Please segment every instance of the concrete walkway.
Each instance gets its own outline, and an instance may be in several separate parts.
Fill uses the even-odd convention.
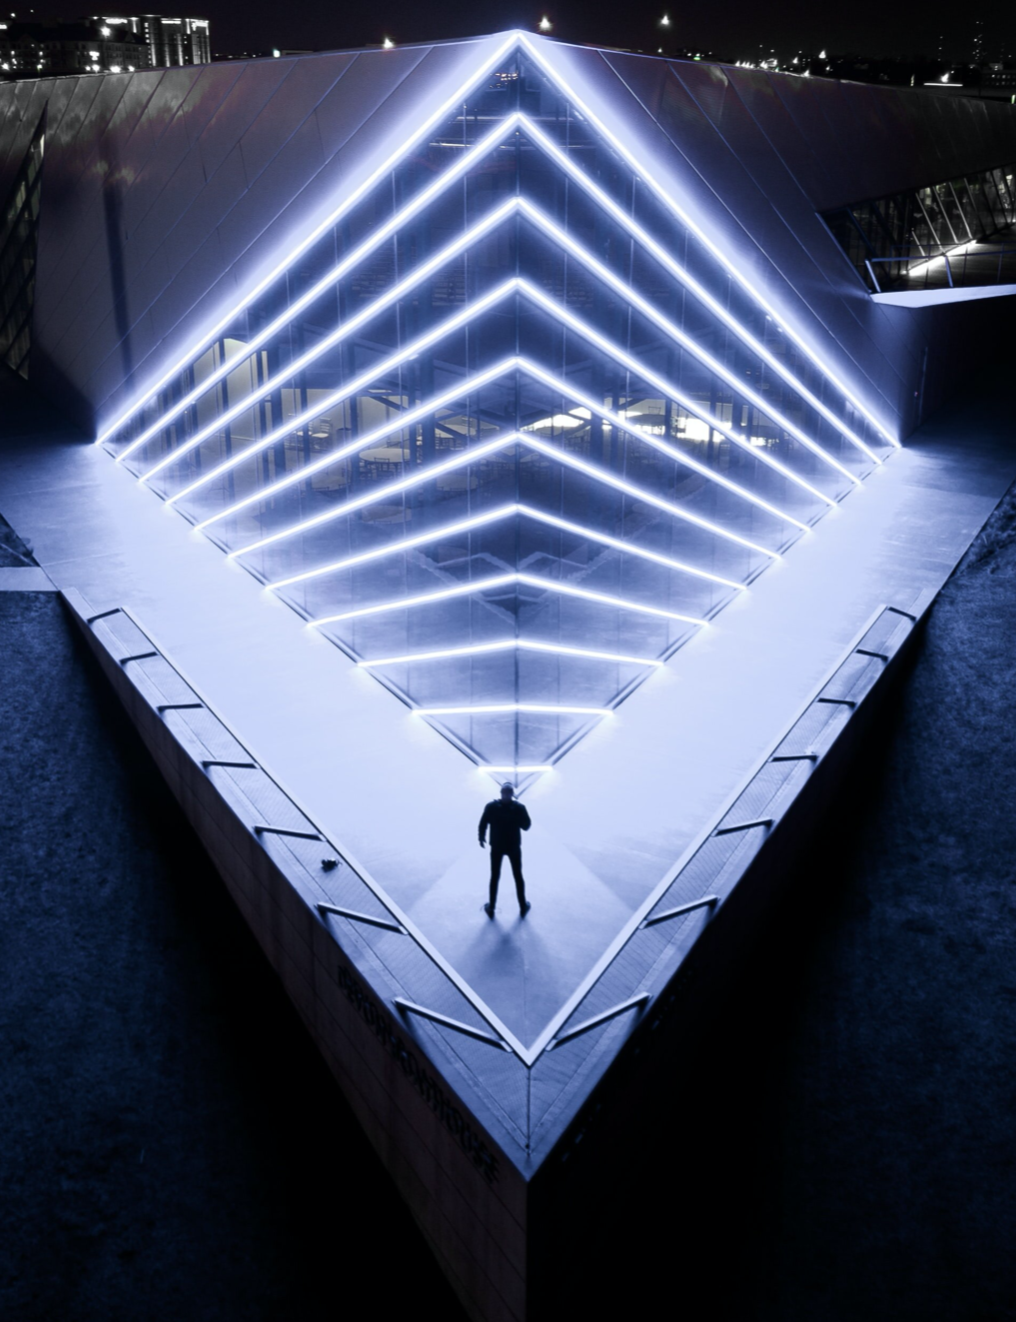
[[[362,869],[372,875],[520,1039],[531,1042],[645,894],[658,883],[778,735],[880,603],[906,607],[927,590],[936,592],[1016,475],[1016,449],[1004,411],[954,415],[919,435],[764,575],[525,796],[535,823],[524,849],[533,912],[520,924],[509,878],[493,925],[483,915],[486,857],[476,846],[476,821],[494,786],[453,748],[165,506],[101,451],[43,417],[0,408],[0,512],[33,545],[35,557],[58,586],[78,588],[97,609],[124,603],[271,772]]]

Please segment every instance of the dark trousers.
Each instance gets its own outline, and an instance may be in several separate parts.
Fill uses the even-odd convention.
[[[489,901],[491,908],[495,908],[503,858],[507,857],[510,863],[514,879],[520,910],[524,907],[526,901],[520,849],[500,849],[492,846],[490,850],[491,871]]]

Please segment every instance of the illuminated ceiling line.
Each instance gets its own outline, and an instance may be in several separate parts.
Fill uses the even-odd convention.
[[[113,425],[98,437],[96,443],[100,444],[115,434],[139,409],[144,407],[165,386],[229,326],[232,321],[293,264],[348,211],[374,188],[399,161],[410,154],[431,131],[460,107],[463,97],[468,96],[518,43],[518,33],[512,32],[490,57],[433,113],[408,138],[392,156],[388,158],[301,241],[288,251],[284,260],[276,265],[213,329],[191,345],[158,382],[135,400]]]
[[[172,505],[230,469],[281,440],[410,358],[460,327],[471,316],[477,316],[501,298],[517,292],[533,299],[558,319],[571,326],[629,371],[654,381],[655,386],[685,410],[828,505],[836,503],[771,457],[747,445],[737,433],[699,404],[660,379],[622,350],[520,277],[513,277],[471,304],[464,305],[446,321],[320,401],[208,471],[166,500]],[[143,484],[180,459],[268,393],[290,379],[312,358],[319,356],[369,318],[370,309],[366,309],[331,336],[224,413],[138,478]],[[681,460],[708,478],[771,511],[775,510],[740,486],[685,455]],[[390,295],[393,302],[422,275],[414,272]],[[821,452],[828,462],[856,484],[860,481],[835,461]],[[463,235],[450,246],[457,250],[473,240]],[[424,265],[429,268],[448,259],[445,252]],[[788,515],[779,514],[802,527],[807,526]],[[288,481],[284,479],[273,486],[277,490]],[[204,521],[209,524],[222,515],[215,515]],[[290,476],[299,481],[299,469]]]
[[[418,707],[412,708],[412,714],[427,718],[448,715],[503,714],[522,712],[533,714],[560,715],[582,715],[603,717],[613,714],[613,707],[588,707],[561,705],[518,703],[507,704],[478,704],[474,706]]]
[[[439,409],[462,398],[464,391],[461,383],[452,388],[341,447],[308,464],[222,510],[211,515],[195,525],[199,531],[253,504],[265,501],[297,482],[305,480],[347,458],[366,447],[407,428]],[[468,379],[467,394],[513,369],[516,361],[513,357]],[[186,493],[181,492],[174,500]]]
[[[521,365],[565,395],[580,400],[602,417],[700,474],[781,519],[807,530],[808,525],[774,506],[680,450],[660,442],[616,414],[591,405],[575,388],[545,373],[527,360],[511,358],[485,371],[344,446],[327,452],[311,464],[304,464],[282,478],[198,522],[199,531],[256,503],[260,503],[397,431],[402,430],[451,401],[490,382],[496,376]],[[686,411],[811,494],[830,507],[836,502],[774,460],[765,459],[723,422],[642,367],[619,348],[554,303],[541,296],[535,300],[622,365],[626,371],[644,377]],[[167,504],[175,504],[229,469],[292,434],[300,426],[312,420],[309,409],[225,461],[167,499]],[[366,372],[351,385],[313,406],[315,418],[358,389],[367,376]],[[371,369],[370,381],[419,351],[420,340]],[[531,298],[539,291],[516,277],[500,287],[502,297],[516,290]],[[446,323],[446,334],[460,328],[464,308]],[[440,338],[441,327],[427,334]]]
[[[830,507],[835,506],[835,501],[765,452],[754,447],[738,432],[701,406],[693,403],[686,395],[617,345],[524,278],[520,278],[521,291],[603,351],[637,377],[648,383],[679,406],[706,423],[755,459],[762,462]],[[806,441],[806,446],[855,485],[860,486],[861,481],[818,446]]]
[[[513,502],[467,519],[453,522],[409,538],[401,538],[385,546],[376,548],[266,584],[266,590],[277,591],[325,574],[341,572],[378,559],[418,548],[440,538],[474,530],[492,522],[514,516],[526,517],[588,540],[599,542],[619,552],[641,558],[674,572],[687,574],[735,591],[747,591],[745,585],[668,557],[602,532],[554,516],[527,505]]]
[[[745,326],[725,308],[641,226],[625,213],[623,209],[592,180],[529,119],[523,116],[526,132],[604,209],[625,228],[634,239],[731,329],[736,336],[785,380],[796,392],[819,412],[846,438],[876,464],[885,462],[825,404]],[[899,443],[881,425],[871,423],[893,448],[900,448]],[[845,398],[853,402],[831,374],[818,364],[824,377],[844,393]],[[864,409],[858,409],[871,422]],[[641,179],[646,177],[635,170]]]
[[[140,475],[138,481],[145,483],[169,466],[177,462],[240,415],[245,413],[274,392],[293,382],[306,367],[331,350],[391,305],[456,254],[446,250],[424,264],[424,270],[414,272],[370,306],[336,328],[333,332],[238,401]],[[470,305],[465,305],[445,323],[447,334],[455,330],[456,322]],[[450,246],[458,252],[472,241],[472,234],[466,234]],[[480,296],[477,301],[481,303],[494,295],[503,296],[508,287],[505,283],[487,295]],[[401,352],[384,361],[379,371],[402,362]],[[368,384],[375,374],[372,368],[372,376],[362,373],[355,380],[355,385]],[[285,436],[296,430],[296,426],[287,420]],[[434,341],[423,336],[421,348]],[[249,446],[238,458],[238,462],[251,451]],[[310,420],[323,410],[317,407]],[[306,409],[300,418],[308,417]]]
[[[613,287],[624,301],[635,307],[677,343],[694,355],[707,369],[727,382],[736,393],[744,396],[756,409],[809,448],[828,459],[826,451],[771,404],[767,403],[753,389],[691,337],[599,261],[591,253],[562,230],[546,215],[525,198],[518,198],[519,208],[561,246],[570,252],[601,280]],[[848,473],[854,482],[860,481]]]
[[[528,117],[512,111],[488,137],[467,152],[468,162],[464,168],[468,169],[513,129],[520,126],[533,135],[541,147],[587,189],[597,202],[606,207],[625,228],[665,264],[678,281],[688,287],[733,329],[744,343],[782,375],[792,387],[833,423],[844,436],[860,448],[876,464],[883,461],[876,455],[774,357],[752,336],[750,331],[720,305],[643,230],[622,212],[620,208],[590,180],[584,174]],[[288,374],[279,374],[258,392],[251,392],[236,408],[219,417],[214,423],[164,459],[143,477],[142,482],[187,452],[227,422],[287,379],[302,366],[334,345],[330,340],[285,369]],[[384,237],[393,232],[411,215],[441,194],[463,171],[461,161],[442,175],[390,222]],[[156,423],[126,451],[117,457],[117,463],[156,434],[179,411],[175,409]],[[370,316],[370,308],[380,312],[381,304],[393,301],[387,296],[383,296],[358,315],[357,325]],[[280,320],[288,324],[298,312],[297,304],[276,320],[276,326]],[[339,339],[352,332],[355,326],[347,323],[333,333]],[[350,266],[363,259],[365,244],[347,259]],[[227,374],[249,355],[238,356],[223,368],[223,373]],[[787,429],[809,444],[803,434],[791,426]],[[211,385],[206,381],[197,393],[202,395]],[[769,416],[773,416],[763,403],[756,403]],[[625,157],[629,167],[639,174],[629,158]],[[786,420],[773,418],[782,426]],[[430,260],[437,265],[441,264],[439,258]],[[280,270],[289,269],[287,263]],[[404,289],[405,281],[398,288]],[[464,237],[457,243],[465,243]],[[857,480],[848,474],[852,482]]]
[[[532,435],[512,432],[474,449],[465,448],[441,467],[443,472],[471,464],[480,448],[496,449],[511,444],[522,444],[640,500],[651,504],[714,535],[771,558],[780,559],[779,553],[755,543],[705,518],[661,498],[648,490],[618,479],[610,470],[580,461],[567,451],[544,442]],[[370,496],[342,504],[228,552],[228,558],[234,559],[310,530],[384,498],[386,494],[407,490],[430,481],[434,475],[434,465],[419,469],[411,476],[377,488]],[[617,420],[617,426],[642,440],[653,440],[607,410],[599,410],[591,400],[588,407]],[[698,471],[699,467],[678,452],[662,447],[668,458]],[[808,526],[787,515],[776,515],[781,520],[808,532]],[[748,495],[745,499],[771,513],[776,512],[759,498]],[[554,382],[554,378],[546,374],[546,381]],[[740,494],[731,483],[734,494]]]
[[[571,398],[582,407],[716,485],[802,531],[809,531],[808,525],[677,448],[667,445],[615,412],[604,407],[567,382],[547,372],[528,359],[512,357],[474,378],[468,378],[437,398],[441,401],[462,397],[499,375],[516,368],[526,371],[565,398]],[[328,452],[312,464],[303,465],[265,489],[259,489],[235,504],[206,517],[198,526],[200,530],[249,505],[259,503],[282,490],[347,457],[382,438],[404,428],[441,405],[432,400],[337,450]],[[287,437],[302,420],[310,421],[311,409],[222,463],[166,500],[172,505],[242,461]],[[467,310],[462,311],[388,360],[372,368],[369,380],[419,353],[422,343],[460,328]],[[229,553],[236,556],[299,533],[342,514],[344,506],[317,515]],[[355,393],[364,381],[362,377],[315,408],[314,416],[341,401],[347,393]],[[521,285],[516,277],[485,297],[492,302]],[[725,425],[707,412],[701,420],[732,440]],[[712,524],[702,524],[724,536],[740,539]],[[427,481],[430,469],[421,469],[417,481]],[[528,441],[530,437],[512,433],[517,439]],[[828,504],[834,504],[826,497],[821,498]]]
[[[782,559],[780,553],[727,530],[666,500],[645,488],[619,478],[610,471],[583,459],[563,449],[531,436],[527,436],[521,439],[528,446],[563,464],[583,473],[594,480],[613,487],[635,499],[651,504],[677,518],[695,525],[706,531],[774,560]]]
[[[512,586],[520,585],[583,599],[591,602],[693,625],[704,626],[708,622],[703,619],[651,606],[632,600],[577,587],[569,583],[523,572],[512,572],[459,584],[452,587],[409,597],[395,598],[369,606],[310,620],[309,627],[321,627],[330,624],[430,605],[442,601]]]
[[[847,388],[832,369],[769,302],[755,285],[684,211],[651,171],[645,170],[620,141],[533,44],[527,33],[519,32],[519,45],[534,58],[544,72],[590,123],[618,153],[685,227],[689,229],[775,322],[815,364],[843,395],[894,447],[899,448],[899,442]]]
[[[652,435],[614,410],[607,408],[569,383],[544,370],[531,360],[521,358],[518,367],[559,392],[564,397],[571,397],[581,407],[652,448],[672,461],[689,468],[700,476],[722,487],[780,520],[790,524],[805,532],[810,531],[808,524],[779,509],[734,481],[724,477],[684,452]],[[725,429],[713,428],[726,435]],[[528,442],[532,437],[527,433],[525,438]],[[827,504],[835,504],[826,498]]]
[[[152,425],[115,458],[120,463],[154,438],[176,417],[252,356],[267,340],[290,325],[304,309],[343,276],[351,271],[415,214],[453,182],[447,175],[459,176],[464,170],[452,167],[423,191],[427,196],[416,199],[339,264],[244,347],[244,351],[227,360]],[[216,418],[215,423],[188,442],[190,449],[248,406],[268,394],[394,302],[517,209],[517,199],[513,198],[494,210],[347,321],[341,323],[326,337],[231,409]],[[483,142],[484,154],[490,149],[490,139],[502,140],[510,126],[505,120],[506,132],[494,131]],[[456,163],[456,167],[472,166],[475,148]],[[185,453],[182,447],[175,454]]]
[[[646,667],[660,667],[665,663],[658,659],[624,655],[577,648],[525,639],[515,638],[492,643],[384,658],[357,660],[357,666],[364,668],[373,668],[515,650],[534,651],[543,653]]]
[[[205,426],[153,466],[141,478],[145,482],[180,459],[256,403],[295,378],[297,374],[406,295],[516,212],[523,211],[539,228],[651,320],[769,418],[856,483],[860,481],[829,456],[827,452],[694,341],[624,283],[524,197],[517,196],[507,200],[361,310]],[[417,197],[259,334],[159,418],[116,457],[117,464],[137,453],[188,407],[214,389],[223,378],[230,375],[278,331],[286,327],[335,280],[350,271],[415,214],[438,196],[515,127],[521,116],[513,114]],[[801,480],[767,456],[759,456],[796,482]],[[745,444],[734,432],[727,433],[736,444]],[[812,493],[832,504],[823,494],[809,487]],[[681,406],[696,411],[683,399]]]
[[[313,405],[294,415],[278,427],[221,463],[166,500],[170,506],[233,468],[276,444],[362,390],[367,390],[381,376],[415,357],[435,343],[465,326],[488,308],[514,292],[517,280],[513,277],[461,309],[439,325],[369,369]],[[143,482],[153,475],[154,469],[137,480]],[[180,457],[176,451],[170,460]]]

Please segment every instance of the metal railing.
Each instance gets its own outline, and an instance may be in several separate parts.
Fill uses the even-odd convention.
[[[875,293],[936,288],[984,287],[1011,282],[1016,283],[1016,244],[973,243],[951,247],[934,245],[895,249],[892,255],[865,259],[865,264]]]

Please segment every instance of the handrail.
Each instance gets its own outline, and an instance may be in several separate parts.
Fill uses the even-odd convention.
[[[976,240],[959,245],[932,244],[926,247],[899,246],[892,255],[865,257],[864,262],[876,294],[885,292],[875,267],[899,266],[899,278],[905,278],[908,286],[914,288],[912,281],[921,274],[920,268],[925,267],[925,288],[928,276],[934,276],[937,263],[942,263],[948,287],[954,288],[965,284],[968,261],[976,261],[982,266],[984,258],[997,257],[993,280],[983,270],[979,270],[977,277],[969,282],[971,286],[986,286],[1001,282],[1004,257],[1016,257],[1016,244],[995,244]]]

